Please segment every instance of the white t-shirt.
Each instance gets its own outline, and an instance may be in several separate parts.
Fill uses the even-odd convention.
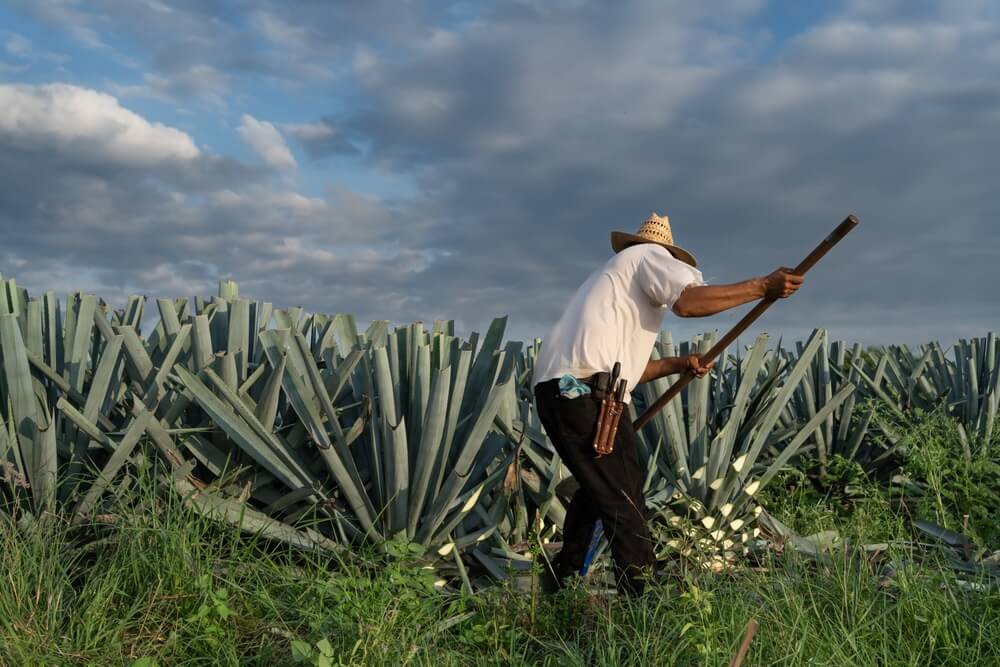
[[[627,380],[625,402],[631,402],[630,394],[645,370],[661,327],[663,313],[672,306],[684,288],[690,285],[704,285],[701,272],[676,258],[664,247],[653,243],[643,243],[623,249],[588,277],[571,298],[559,320],[544,339],[535,363],[531,385],[567,374],[583,378],[598,372],[610,372],[615,362],[621,362],[621,377]]]

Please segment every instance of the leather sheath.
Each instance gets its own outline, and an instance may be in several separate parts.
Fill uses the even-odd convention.
[[[616,361],[611,372],[607,390],[602,392],[593,445],[598,457],[611,453],[614,445],[614,434],[617,430],[617,422],[622,410],[620,390],[625,381],[619,379],[621,365]]]
[[[601,400],[598,412],[598,416],[593,444],[594,449],[599,452],[602,446],[602,439],[605,425],[609,420],[609,411],[611,400],[613,400],[612,392],[606,391],[603,399]]]
[[[622,405],[612,396],[604,400],[608,404],[605,417],[598,432],[598,437],[594,444],[595,450],[598,456],[602,456],[612,453],[614,446],[614,438],[617,431],[617,424],[622,411]]]
[[[621,379],[608,392],[602,404],[598,419],[598,424],[594,444],[594,449],[599,457],[613,453],[615,440],[621,416],[624,411],[624,397],[626,381]]]

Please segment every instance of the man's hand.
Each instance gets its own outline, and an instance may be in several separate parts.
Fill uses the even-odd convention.
[[[765,278],[765,298],[775,299],[780,298],[786,298],[790,296],[800,287],[804,280],[803,276],[794,274],[794,269],[786,267],[780,267],[774,271]]]
[[[662,377],[679,374],[690,371],[700,378],[707,374],[715,365],[714,361],[708,364],[702,365],[698,355],[686,355],[688,356],[667,357],[648,361],[645,369],[637,384],[641,384]]]
[[[689,355],[686,357],[687,369],[693,372],[696,377],[700,378],[705,376],[715,365],[715,360],[705,365],[701,365],[701,361],[699,355]]]

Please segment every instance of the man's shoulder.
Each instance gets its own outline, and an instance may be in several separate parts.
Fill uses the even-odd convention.
[[[595,270],[594,274],[615,274],[628,276],[640,270],[640,265],[645,265],[647,270],[664,273],[681,273],[695,271],[692,267],[678,259],[666,248],[656,243],[643,243],[627,247],[614,255],[603,265]]]
[[[607,265],[620,265],[637,264],[642,258],[650,255],[650,248],[656,244],[642,243],[627,247],[615,254],[608,260]]]
[[[655,265],[662,266],[671,265],[675,262],[679,262],[668,249],[654,243],[642,243],[625,248],[616,255],[617,262],[621,265],[628,265],[637,266],[641,261],[651,262]]]

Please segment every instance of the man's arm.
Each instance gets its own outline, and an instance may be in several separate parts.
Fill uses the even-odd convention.
[[[649,360],[645,369],[637,384],[641,384],[664,376],[682,373],[689,369],[693,371],[697,377],[702,377],[715,365],[714,361],[702,366],[698,355],[689,355],[682,357],[669,357],[653,360]]]
[[[712,315],[748,302],[766,298],[786,298],[796,291],[803,282],[803,277],[793,273],[794,269],[782,267],[766,276],[753,278],[748,280],[728,285],[692,285],[685,288],[674,303],[671,309],[677,315],[683,317],[699,317]]]

